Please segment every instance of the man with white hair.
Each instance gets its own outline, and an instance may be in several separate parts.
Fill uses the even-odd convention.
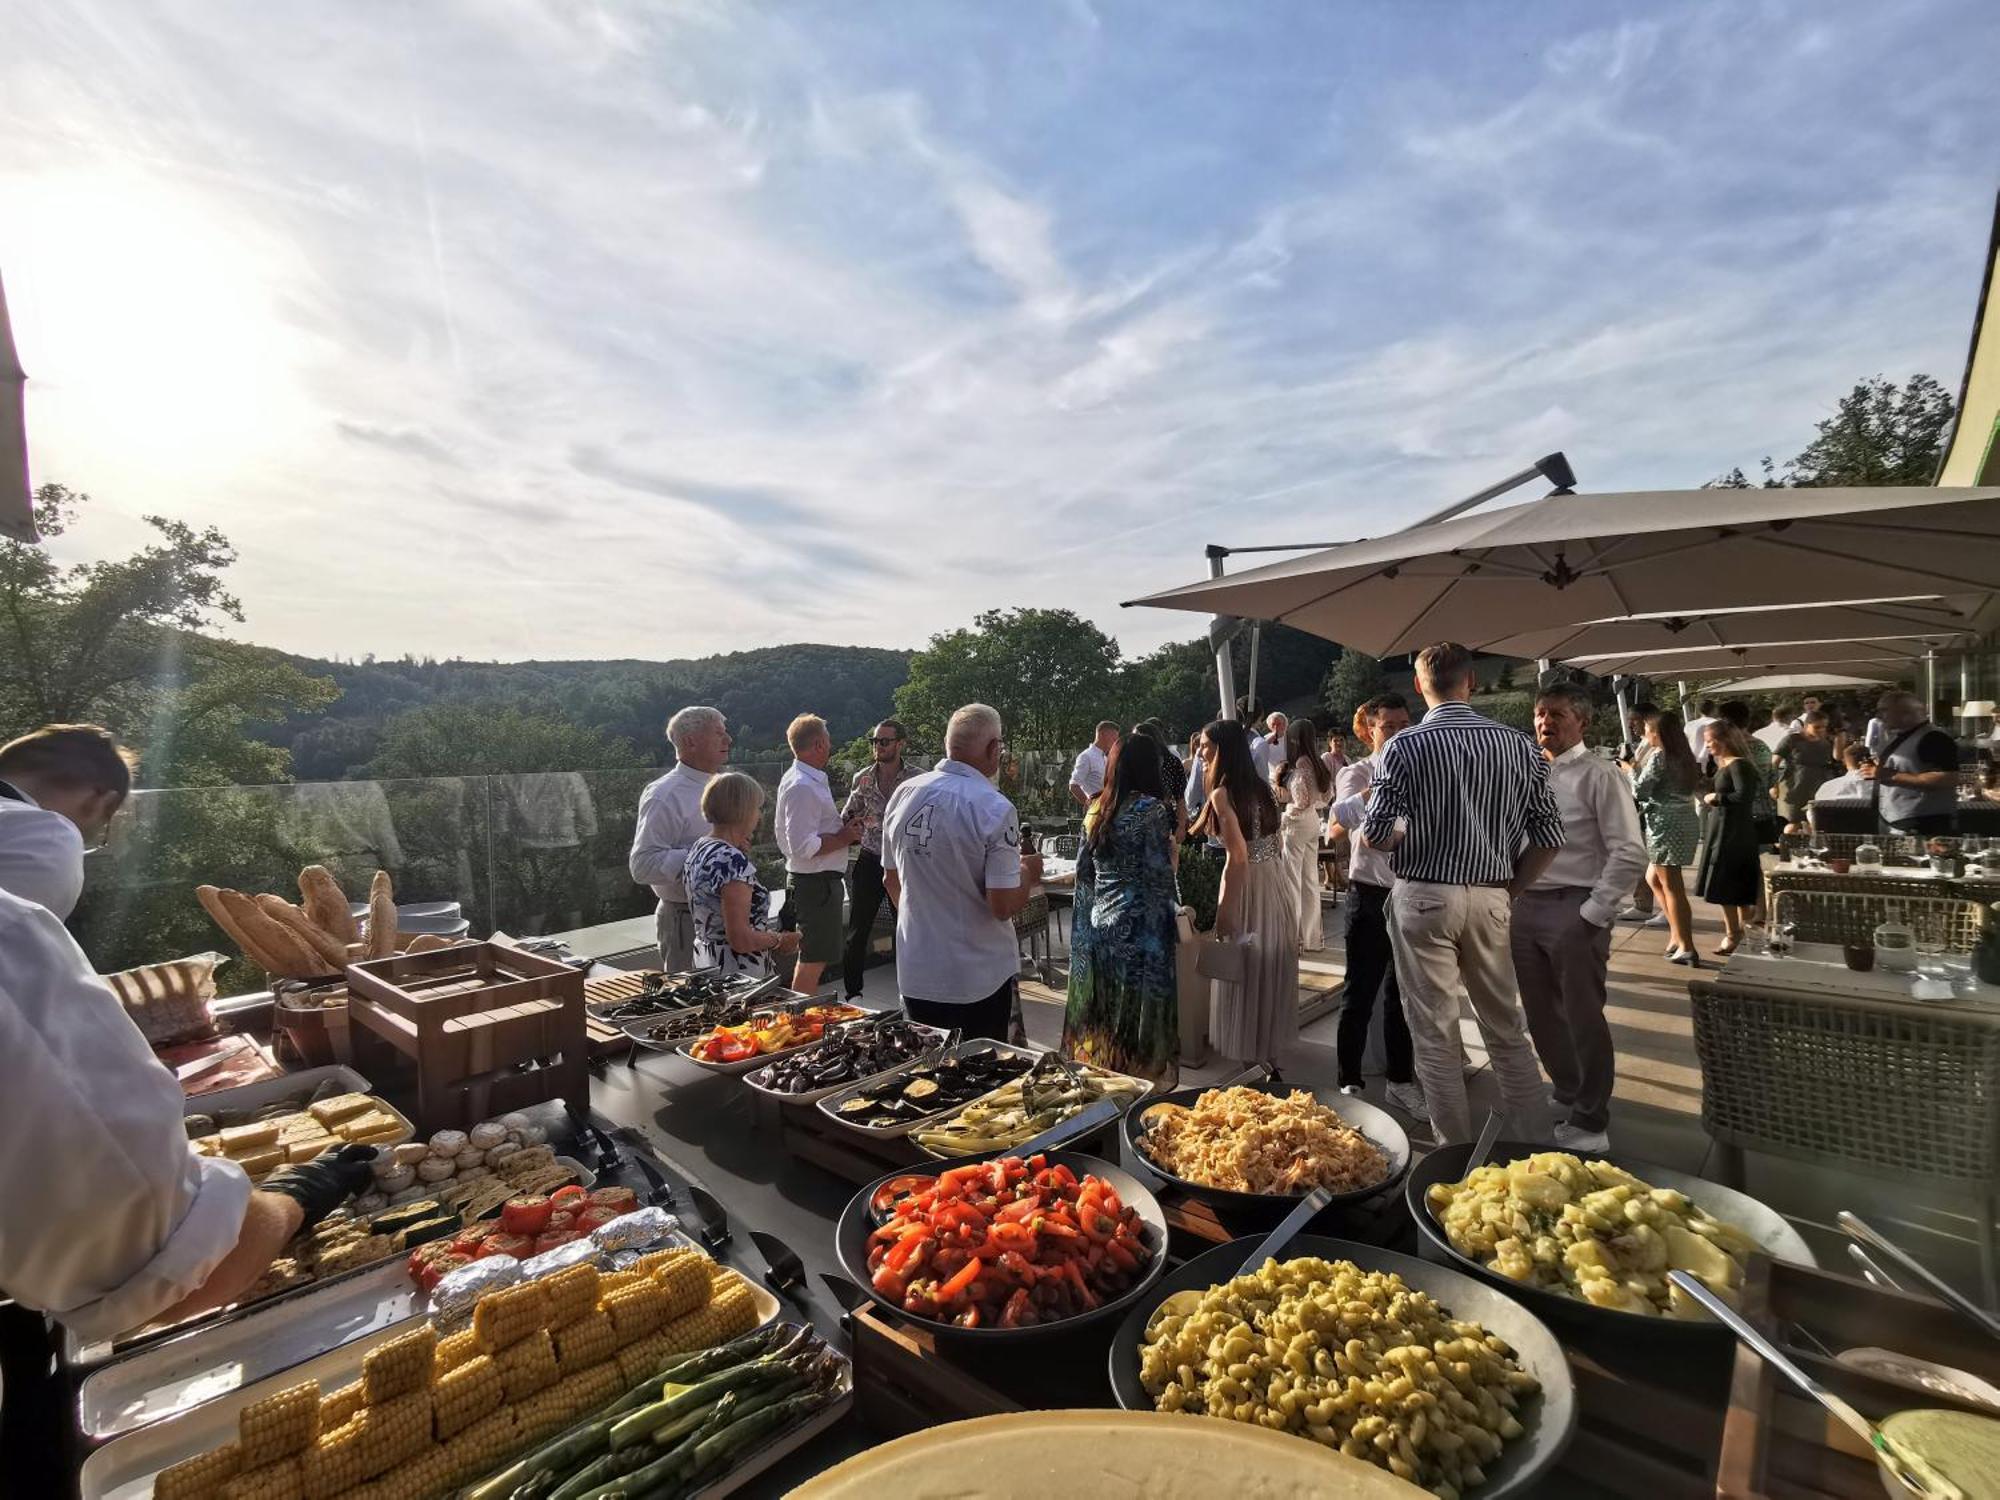
[[[861,820],[845,821],[834,803],[825,769],[831,754],[830,735],[823,718],[801,713],[787,728],[787,740],[795,760],[781,779],[776,798],[774,833],[787,867],[787,903],[801,937],[801,947],[791,983],[795,991],[815,993],[826,965],[840,959],[843,931],[844,876],[850,847],[860,838]]]
[[[682,874],[690,848],[710,831],[700,807],[702,793],[712,776],[726,764],[732,742],[722,713],[710,706],[688,706],[675,713],[666,725],[666,736],[675,749],[676,765],[664,775],[648,784],[642,793],[628,867],[634,882],[650,886],[658,898],[657,933],[662,968],[670,973],[687,971],[693,964],[694,927]]]
[[[1932,725],[1926,704],[1912,692],[1894,691],[1882,695],[1876,711],[1884,727],[1885,742],[1875,762],[1860,769],[1859,774],[1872,781],[1879,817],[1892,831],[1924,837],[1952,834],[1955,828],[1957,807],[1958,751],[1953,737]]]
[[[1081,808],[1088,808],[1102,790],[1107,772],[1109,754],[1116,748],[1120,739],[1120,728],[1114,721],[1106,720],[1096,724],[1093,742],[1081,751],[1074,762],[1069,785],[1069,792],[1073,802]]]
[[[1014,918],[1025,907],[1042,871],[1039,855],[1022,856],[1017,811],[994,784],[1003,753],[1001,718],[991,706],[970,704],[953,713],[946,733],[946,758],[933,770],[898,786],[885,810],[882,857],[886,889],[897,910],[896,974],[906,1013],[913,1021],[962,1030],[965,1036],[1006,1040],[1020,962]]]
[[[1261,776],[1268,780],[1286,764],[1286,738],[1290,722],[1283,712],[1271,712],[1264,722],[1268,733],[1263,736],[1252,736],[1250,746],[1252,758]]]

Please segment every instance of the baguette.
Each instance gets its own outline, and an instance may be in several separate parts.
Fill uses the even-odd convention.
[[[404,951],[413,954],[455,946],[455,940],[436,934],[425,933],[415,936]]]
[[[378,870],[373,876],[370,887],[367,939],[367,958],[379,959],[391,956],[396,952],[397,916],[390,876],[383,870]]]
[[[263,892],[254,898],[257,906],[287,928],[317,954],[329,972],[337,973],[343,971],[347,962],[346,946],[316,924],[299,908],[275,895]]]
[[[304,911],[309,918],[341,944],[357,942],[360,935],[347,898],[331,874],[323,865],[305,866],[300,872],[298,880]]]
[[[269,971],[269,965],[254,943],[222,900],[220,888],[204,884],[196,887],[196,895],[206,911],[231,940],[238,946],[249,961]]]
[[[219,898],[245,936],[255,945],[252,955],[261,967],[274,976],[301,979],[320,978],[326,971],[325,964],[307,943],[264,911],[246,894],[225,888],[219,892]]]

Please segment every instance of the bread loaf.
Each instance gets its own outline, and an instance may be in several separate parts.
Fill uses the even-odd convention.
[[[242,923],[239,912],[224,901],[224,891],[212,885],[201,885],[196,888],[197,896],[204,908],[251,962],[270,973],[282,974],[282,970],[274,966],[280,961],[260,945]]]
[[[255,897],[257,907],[288,928],[311,948],[321,959],[325,972],[339,973],[344,969],[347,961],[345,944],[311,920],[303,910],[275,895],[264,893]]]
[[[371,880],[369,903],[369,920],[366,940],[367,956],[371,959],[385,958],[394,954],[397,931],[397,917],[391,880],[386,871],[378,870]]]
[[[253,946],[251,956],[273,976],[305,979],[318,977],[327,972],[326,964],[304,940],[264,911],[247,894],[224,888],[219,893],[219,899]]]
[[[357,942],[360,935],[347,898],[325,866],[315,864],[304,867],[300,872],[298,882],[305,914],[341,944]]]

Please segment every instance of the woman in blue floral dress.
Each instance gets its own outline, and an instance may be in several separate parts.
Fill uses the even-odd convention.
[[[718,967],[724,974],[770,975],[774,956],[798,952],[799,934],[774,932],[770,927],[770,896],[748,855],[763,807],[763,788],[752,778],[740,772],[722,772],[712,778],[703,792],[700,811],[710,821],[711,832],[692,845],[682,871],[694,927],[693,960],[697,968]]]
[[[1165,789],[1158,744],[1135,734],[1114,751],[1088,840],[1079,854],[1063,1047],[1070,1058],[1172,1086],[1179,1074],[1176,858],[1176,814]]]

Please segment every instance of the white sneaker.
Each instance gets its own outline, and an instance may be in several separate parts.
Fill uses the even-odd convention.
[[[1653,913],[1628,904],[1617,913],[1616,920],[1625,923],[1641,923],[1648,922]]]
[[[1565,1150],[1575,1151],[1608,1152],[1610,1143],[1607,1131],[1587,1131],[1564,1122],[1555,1124],[1553,1133],[1556,1145]]]
[[[1388,1083],[1385,1093],[1387,1102],[1392,1106],[1418,1119],[1428,1119],[1426,1098],[1419,1083],[1412,1081],[1405,1083]]]
[[[1643,928],[1654,929],[1666,929],[1670,924],[1664,912],[1655,910],[1652,914],[1644,919],[1640,924]]]

